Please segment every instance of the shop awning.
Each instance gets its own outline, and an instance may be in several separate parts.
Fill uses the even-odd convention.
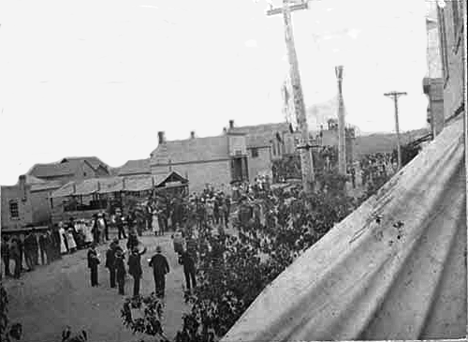
[[[51,194],[52,198],[75,196],[83,196],[95,194],[102,194],[126,191],[132,192],[147,191],[155,188],[164,186],[172,181],[173,182],[172,186],[176,186],[175,183],[179,182],[181,186],[188,183],[188,181],[177,173],[175,172],[170,172],[169,174],[163,175],[151,175],[137,176],[119,177],[97,178],[83,180],[74,182],[70,182],[58,189]]]

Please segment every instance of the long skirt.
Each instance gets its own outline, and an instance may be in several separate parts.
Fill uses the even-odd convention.
[[[160,232],[160,229],[158,219],[159,218],[155,215],[154,214],[152,221],[152,228],[153,234],[154,232],[157,236]]]

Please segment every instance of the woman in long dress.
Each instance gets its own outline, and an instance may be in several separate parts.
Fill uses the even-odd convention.
[[[66,254],[68,251],[67,246],[65,241],[66,237],[66,233],[62,222],[60,222],[59,225],[59,231],[58,229],[60,240],[60,253],[62,254]]]
[[[161,232],[159,225],[157,212],[155,210],[152,215],[152,229],[155,236],[159,236]]]
[[[84,223],[83,228],[85,239],[85,244],[88,246],[92,244],[94,240],[93,234],[92,231],[93,221],[89,222]]]
[[[72,253],[76,251],[77,245],[73,235],[73,229],[74,228],[70,227],[67,232],[67,236],[66,234],[68,246],[70,253]]]

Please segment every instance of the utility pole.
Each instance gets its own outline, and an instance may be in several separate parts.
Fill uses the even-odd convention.
[[[301,163],[302,179],[304,191],[309,192],[314,181],[314,171],[312,153],[312,147],[309,143],[309,132],[306,117],[305,108],[297,58],[294,41],[291,20],[291,11],[307,9],[308,5],[307,1],[297,4],[290,5],[289,0],[283,0],[283,7],[274,9],[267,10],[267,15],[283,14],[285,38],[290,69],[290,76],[294,106],[297,121],[301,134],[301,143],[299,147],[301,159]]]
[[[402,165],[401,152],[401,146],[400,137],[399,126],[398,105],[398,99],[400,96],[407,95],[407,93],[406,92],[402,92],[392,91],[393,92],[386,93],[383,95],[393,98],[395,110],[395,126],[397,138],[397,143],[398,165],[398,171],[400,170]]]
[[[346,153],[346,140],[345,121],[345,117],[344,104],[342,92],[343,66],[336,66],[335,69],[338,85],[338,143],[338,151],[339,173],[343,175],[347,175],[347,170],[346,166],[347,162]]]

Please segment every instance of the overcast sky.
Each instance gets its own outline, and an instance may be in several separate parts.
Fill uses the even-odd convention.
[[[184,139],[194,130],[198,136],[218,135],[231,118],[239,125],[283,121],[281,84],[287,71],[282,16],[265,16],[266,2],[247,0],[127,0],[72,0],[0,0],[0,151],[1,155],[0,184],[12,184],[35,163],[54,162],[64,157],[96,155],[111,166],[120,166],[129,159],[146,158],[157,145],[157,131],[164,130],[168,139]],[[344,97],[348,122],[359,126],[362,131],[394,131],[393,102],[382,94],[390,90],[406,91],[409,95],[400,99],[401,129],[406,130],[425,127],[427,101],[422,91],[422,81],[427,69],[424,0],[312,0],[308,10],[293,12],[294,31],[306,105],[327,101],[337,93],[334,65],[344,64]]]

